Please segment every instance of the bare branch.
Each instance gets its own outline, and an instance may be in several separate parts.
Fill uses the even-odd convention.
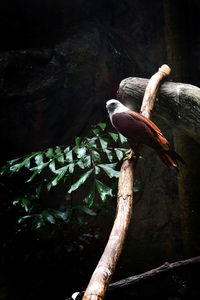
[[[113,283],[109,284],[108,289],[108,291],[111,291],[115,289],[127,286],[136,284],[140,282],[160,276],[165,273],[172,272],[174,272],[178,270],[183,269],[194,264],[199,264],[200,262],[200,256],[199,256],[188,259],[177,261],[173,263],[169,263],[167,262],[162,265],[159,267],[151,270],[144,273],[132,276],[126,278]],[[74,298],[75,300],[81,299],[84,292],[83,290],[82,292],[80,292],[74,293]],[[74,299],[71,297],[65,300],[69,300]]]
[[[104,298],[107,288],[113,274],[119,257],[121,253],[126,234],[131,217],[133,200],[133,192],[134,172],[137,162],[137,158],[132,160],[125,160],[122,165],[120,175],[118,186],[117,212],[113,227],[110,236],[103,254],[91,278],[82,300],[99,300]],[[170,73],[170,69],[167,65],[163,65],[156,74],[153,75],[149,81],[145,93],[141,109],[141,113],[147,117],[150,117],[150,114],[153,107],[156,93],[161,80]]]
[[[179,269],[183,268],[189,265],[194,264],[200,263],[200,256],[199,256],[188,259],[179,261],[173,263],[169,263],[167,262],[162,265],[159,267],[146,272],[141,274],[132,276],[116,282],[115,283],[111,283],[108,288],[109,291],[114,289],[119,288],[126,286],[135,284],[141,282],[141,281],[153,278],[162,274],[165,273]]]

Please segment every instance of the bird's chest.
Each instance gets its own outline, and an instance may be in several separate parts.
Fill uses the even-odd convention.
[[[134,138],[132,137],[138,138],[142,137],[145,133],[146,127],[144,123],[137,120],[127,114],[123,113],[121,113],[113,115],[112,120],[112,122],[115,128],[122,134],[126,137],[129,138]]]

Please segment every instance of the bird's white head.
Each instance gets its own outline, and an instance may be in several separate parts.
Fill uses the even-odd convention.
[[[128,108],[122,104],[122,103],[115,99],[110,99],[112,100],[108,100],[106,103],[106,107],[110,116],[111,116],[116,113],[121,113],[129,110],[129,108]]]

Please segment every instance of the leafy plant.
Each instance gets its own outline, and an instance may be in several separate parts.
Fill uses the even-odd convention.
[[[97,214],[91,208],[95,202],[95,196],[98,194],[102,202],[105,202],[107,198],[113,196],[113,185],[108,186],[100,179],[105,175],[111,179],[115,179],[119,177],[119,162],[123,157],[127,149],[122,146],[127,141],[121,134],[111,132],[105,133],[106,123],[99,123],[91,129],[91,136],[85,137],[76,137],[74,146],[57,146],[54,148],[49,148],[43,151],[33,152],[30,154],[7,162],[2,168],[0,174],[6,174],[11,176],[22,170],[28,170],[28,176],[25,180],[26,191],[23,195],[19,195],[13,202],[14,206],[21,206],[24,210],[26,214],[21,216],[18,221],[20,223],[33,217],[37,228],[41,226],[47,222],[53,224],[58,220],[69,222],[73,213],[74,209],[80,209],[87,214],[92,215]],[[70,206],[64,210],[46,209],[39,213],[36,207],[36,200],[40,198],[41,191],[45,189],[49,192],[53,188],[62,183],[66,188],[66,192],[69,197],[77,190],[88,181],[89,177],[91,179],[88,191],[83,197],[83,203],[77,206]],[[119,143],[122,147],[117,147]]]

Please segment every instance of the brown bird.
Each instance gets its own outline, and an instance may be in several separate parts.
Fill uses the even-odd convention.
[[[109,115],[112,125],[123,135],[127,138],[129,145],[131,149],[127,158],[130,158],[134,156],[136,147],[143,145],[146,145],[154,149],[160,158],[167,167],[174,167],[178,169],[178,165],[177,160],[183,163],[185,163],[181,156],[174,151],[170,149],[169,143],[163,135],[161,131],[151,120],[140,114],[131,110],[125,106],[117,100],[112,99],[106,102],[106,107],[109,113]]]

